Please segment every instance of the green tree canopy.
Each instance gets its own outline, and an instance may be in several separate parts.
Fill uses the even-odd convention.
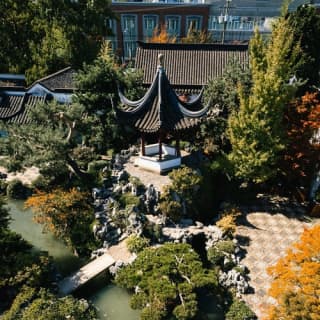
[[[277,164],[281,152],[284,148],[286,143],[284,138],[285,129],[282,124],[285,106],[295,94],[296,85],[289,85],[290,78],[294,76],[294,68],[297,64],[299,51],[299,43],[294,43],[293,30],[284,15],[279,18],[272,31],[271,37],[268,42],[264,41],[257,30],[250,44],[250,64],[252,76],[252,88],[248,96],[240,86],[240,108],[238,112],[234,112],[229,119],[229,128],[228,132],[232,148],[229,158],[234,168],[235,175],[245,180],[259,183],[268,180],[277,173]]]
[[[9,305],[11,301],[23,285],[27,285],[31,287],[45,286],[49,286],[52,280],[51,273],[51,260],[46,253],[39,253],[32,250],[32,246],[27,242],[18,234],[9,230],[9,225],[10,217],[3,198],[0,198],[0,282],[0,293],[2,305],[1,306],[8,304]]]
[[[135,291],[131,301],[131,306],[135,309],[142,309],[141,318],[145,320],[155,319],[162,319],[168,315],[172,314],[178,319],[192,319],[197,313],[197,297],[198,289],[203,288],[209,288],[213,289],[217,287],[217,276],[213,270],[208,270],[204,268],[198,256],[193,250],[191,246],[186,244],[175,244],[169,243],[157,248],[148,248],[139,253],[135,261],[118,272],[115,280],[117,284]]]
[[[17,0],[8,0],[0,3],[0,32],[1,36],[0,43],[0,72],[11,72],[26,73],[30,82],[56,71],[60,68],[71,65],[77,68],[82,66],[83,62],[91,62],[96,58],[101,42],[110,30],[107,29],[106,19],[112,16],[110,5],[110,1],[106,0],[95,1],[85,0],[72,1],[56,0],[40,0],[36,1],[26,0],[22,2]]]
[[[121,128],[116,120],[114,111],[112,107],[111,99],[117,104],[117,84],[126,86],[127,78],[130,84],[136,83],[135,90],[131,90],[131,95],[140,93],[141,87],[138,83],[141,79],[140,75],[133,72],[125,72],[115,64],[112,57],[102,52],[92,65],[85,65],[84,70],[79,72],[77,80],[77,90],[71,104],[59,104],[54,101],[48,104],[39,104],[32,109],[28,115],[30,123],[26,125],[3,124],[3,130],[8,131],[8,136],[0,141],[4,150],[8,156],[6,166],[13,171],[25,166],[35,165],[40,168],[41,173],[53,184],[67,184],[70,179],[70,175],[75,175],[83,181],[94,183],[94,177],[88,174],[88,164],[97,159],[97,154],[106,154],[108,149],[119,150],[129,142],[127,132]]]
[[[185,216],[194,217],[198,214],[197,209],[195,202],[198,196],[202,180],[202,177],[200,173],[188,167],[184,166],[169,173],[171,184],[166,186],[163,191],[161,197],[160,209],[162,213],[169,217],[174,221],[178,221]]]
[[[25,286],[21,291],[14,301],[10,309],[4,313],[2,320],[28,320],[32,319],[43,320],[71,319],[84,320],[97,320],[97,310],[85,300],[78,300],[70,296],[58,298],[47,290],[42,288],[40,290]]]
[[[236,60],[232,60],[227,65],[222,76],[210,80],[205,90],[204,95],[206,102],[210,104],[209,116],[207,120],[200,125],[200,129],[197,135],[197,144],[202,147],[207,155],[219,154],[219,152],[227,152],[230,148],[230,142],[227,134],[228,118],[231,112],[239,110],[240,99],[238,89],[240,85],[246,93],[248,92],[251,85],[251,81],[249,65],[240,65]]]
[[[299,93],[304,94],[306,90],[310,90],[314,86],[319,86],[320,76],[320,59],[319,55],[320,49],[320,16],[315,6],[304,4],[306,5],[299,6],[297,10],[292,12],[286,17],[290,26],[293,31],[293,44],[300,42],[301,54],[297,62],[296,69],[296,75],[298,79],[302,79],[307,81],[299,88]]]

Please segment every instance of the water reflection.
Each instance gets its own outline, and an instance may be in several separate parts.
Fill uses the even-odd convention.
[[[24,210],[23,205],[23,201],[17,201],[9,200],[8,205],[10,210],[10,214],[13,220],[11,221],[10,228],[14,231],[22,235],[24,239],[25,239],[33,245],[36,250],[44,251],[48,251],[53,258],[61,274],[65,275],[77,269],[81,264],[81,262],[63,242],[59,240],[49,233],[43,233],[42,226],[34,222],[32,218],[33,217],[31,209]]]

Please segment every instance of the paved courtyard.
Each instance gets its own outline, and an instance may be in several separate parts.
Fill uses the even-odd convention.
[[[311,221],[305,218],[305,209],[296,205],[292,205],[288,204],[283,208],[274,212],[270,212],[270,207],[265,210],[260,206],[243,208],[244,214],[241,222],[237,230],[237,236],[245,251],[245,256],[241,263],[247,266],[249,270],[250,284],[253,289],[253,293],[242,296],[244,299],[256,313],[259,319],[262,319],[267,302],[273,302],[267,293],[272,279],[267,273],[266,269],[277,262],[279,258],[285,255],[286,251],[292,243],[298,241],[304,229],[312,226],[316,221]]]
[[[135,161],[137,157],[133,156],[127,161],[129,162],[124,163],[124,169],[132,176],[139,178],[144,185],[153,184],[157,191],[162,191],[163,186],[170,184],[170,179],[168,175],[167,174],[163,175],[154,172],[141,169],[137,166],[135,165]]]

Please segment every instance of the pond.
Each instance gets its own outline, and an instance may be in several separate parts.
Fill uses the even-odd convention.
[[[53,258],[60,272],[63,276],[67,275],[76,270],[83,264],[80,259],[73,255],[72,251],[61,241],[56,238],[51,234],[42,232],[42,226],[34,222],[32,218],[32,213],[30,209],[24,210],[22,201],[16,201],[10,200],[8,204],[11,216],[13,220],[10,226],[12,230],[20,234],[38,250],[48,251]],[[139,320],[139,312],[132,310],[129,306],[129,302],[130,296],[126,290],[117,287],[113,285],[108,285],[105,276],[101,275],[79,290],[75,295],[86,298],[94,303],[99,311],[100,319],[117,320],[123,320],[127,319],[134,320]]]
[[[20,234],[38,250],[48,251],[53,258],[61,274],[65,276],[78,269],[84,263],[79,258],[75,257],[70,249],[64,245],[64,243],[56,238],[51,233],[43,233],[42,226],[34,222],[32,218],[32,212],[30,209],[24,210],[22,201],[17,201],[9,200],[8,205],[13,220],[10,225],[12,230]],[[99,316],[101,320],[139,320],[140,311],[132,310],[129,306],[130,296],[127,291],[114,285],[108,284],[105,275],[103,273],[75,292],[75,296],[85,298],[91,301],[96,306],[99,311]],[[225,318],[217,310],[213,297],[209,297],[202,300],[200,305],[202,310],[206,315],[205,319],[210,320],[222,320]]]

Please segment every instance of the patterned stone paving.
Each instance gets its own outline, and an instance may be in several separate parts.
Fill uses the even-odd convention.
[[[270,213],[270,210],[261,210],[261,207],[253,207],[245,209],[244,216],[237,230],[237,236],[242,246],[246,252],[242,264],[246,265],[250,271],[249,275],[250,279],[249,283],[253,289],[253,293],[242,296],[244,299],[256,313],[259,319],[263,318],[264,311],[267,303],[272,303],[272,298],[268,297],[268,289],[272,279],[267,273],[267,267],[275,264],[279,258],[283,256],[290,245],[298,240],[305,227],[311,227],[315,221],[312,222],[304,217],[305,209],[301,207],[293,206],[289,206],[285,210],[275,213]]]

